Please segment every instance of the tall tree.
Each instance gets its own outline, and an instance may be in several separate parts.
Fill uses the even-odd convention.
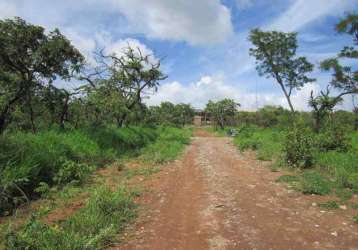
[[[354,70],[351,66],[346,66],[341,64],[342,58],[349,58],[350,60],[354,60],[358,58],[358,52],[356,48],[358,44],[358,14],[349,14],[337,24],[335,28],[338,33],[347,34],[353,36],[353,46],[346,46],[340,51],[336,57],[324,60],[321,64],[321,69],[328,71],[332,71],[332,79],[327,88],[326,92],[321,91],[321,92],[317,97],[313,97],[313,93],[311,93],[311,97],[309,102],[310,106],[314,109],[313,113],[315,121],[315,128],[316,132],[319,132],[322,120],[332,111],[337,104],[343,101],[343,97],[347,95],[356,95],[358,92],[358,71]],[[339,93],[335,96],[329,96],[331,86]]]
[[[55,79],[60,78],[64,80],[69,80],[74,73],[79,71],[83,62],[83,57],[60,32],[58,29],[46,34],[44,28],[30,24],[19,18],[12,19],[0,20],[0,133],[3,132],[10,118],[13,107],[20,102],[30,103],[29,97],[35,89],[41,89],[43,86],[51,84]]]
[[[250,55],[256,57],[256,68],[261,77],[262,76],[273,77],[277,82],[281,88],[286,98],[291,111],[294,112],[294,108],[291,101],[291,96],[294,89],[298,90],[307,83],[315,81],[315,79],[310,78],[306,75],[313,70],[313,65],[307,61],[305,57],[296,57],[297,42],[296,33],[287,33],[274,31],[266,32],[259,29],[253,29],[250,34],[249,39],[255,47],[250,49]]]

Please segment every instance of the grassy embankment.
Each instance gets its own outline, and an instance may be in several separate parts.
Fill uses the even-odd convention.
[[[96,184],[88,184],[92,172],[97,168],[109,163],[119,161],[123,163],[124,159],[138,156],[141,161],[147,164],[162,163],[173,159],[179,154],[190,139],[191,131],[187,129],[181,129],[165,127],[153,128],[132,127],[119,129],[111,128],[94,131],[69,131],[61,133],[57,131],[43,132],[35,135],[22,133],[12,134],[3,138],[1,161],[2,165],[1,171],[2,179],[1,186],[3,199],[10,203],[2,207],[2,211],[7,211],[16,204],[12,201],[26,199],[37,198],[41,195],[52,200],[68,200],[85,192],[90,197],[84,206],[67,219],[48,225],[40,219],[54,209],[53,202],[47,203],[35,212],[34,216],[23,226],[14,228],[4,224],[2,232],[6,231],[5,244],[8,249],[21,249],[25,247],[33,249],[98,249],[108,244],[123,227],[130,220],[135,216],[135,206],[132,198],[139,193],[134,190],[129,190],[123,184],[118,183],[117,191],[112,192],[106,187]],[[123,176],[117,180],[128,178],[129,170],[125,170]],[[142,174],[141,170],[130,175]]]
[[[358,193],[358,132],[351,132],[348,137],[351,138],[351,147],[348,151],[344,152],[337,150],[322,151],[317,148],[313,150],[313,167],[306,169],[294,169],[293,175],[286,175],[281,177],[278,181],[289,183],[291,187],[308,194],[315,194],[322,195],[334,193],[344,201],[350,199],[353,193]],[[248,150],[246,149],[256,150],[258,159],[263,160],[273,160],[272,169],[275,170],[279,167],[287,167],[282,163],[285,134],[282,130],[271,128],[266,128],[248,127],[246,128],[241,128],[237,137],[235,137],[234,142],[240,150]]]

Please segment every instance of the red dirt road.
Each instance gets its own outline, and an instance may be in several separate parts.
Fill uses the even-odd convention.
[[[311,205],[328,197],[305,196],[288,189],[282,185],[274,182],[281,173],[273,173],[261,163],[248,155],[238,152],[231,142],[229,138],[211,137],[203,131],[198,131],[196,135],[180,160],[163,167],[162,171],[149,180],[144,182],[145,189],[149,190],[139,202],[146,207],[145,212],[141,212],[138,222],[127,232],[124,241],[112,249],[151,249],[155,250],[184,249],[192,250],[209,249],[358,249],[358,227],[352,220],[353,211],[340,209],[335,211],[328,211]]]

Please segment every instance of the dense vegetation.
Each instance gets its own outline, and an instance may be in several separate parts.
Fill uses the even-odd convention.
[[[0,20],[0,215],[9,214],[19,205],[41,196],[42,192],[54,186],[60,187],[73,182],[80,184],[96,169],[125,156],[142,154],[148,159],[162,162],[174,158],[189,136],[186,132],[162,126],[182,127],[191,122],[194,112],[190,105],[182,104],[175,105],[167,102],[157,107],[147,107],[142,100],[148,91],[156,91],[160,81],[166,78],[160,68],[160,61],[154,59],[153,55],[144,54],[137,48],[125,47],[122,54],[96,52],[96,65],[87,64],[82,55],[58,29],[48,32],[42,27],[30,24],[19,18]],[[164,154],[160,149],[160,145],[166,145]],[[70,86],[69,81],[75,82],[76,89]]]

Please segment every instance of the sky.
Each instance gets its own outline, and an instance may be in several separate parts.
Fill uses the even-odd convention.
[[[47,31],[57,28],[83,53],[89,63],[93,63],[93,52],[103,48],[108,52],[121,52],[125,46],[139,47],[144,53],[153,55],[153,59],[162,59],[162,71],[169,77],[161,83],[158,91],[144,101],[149,105],[156,105],[163,101],[169,101],[175,103],[189,103],[196,108],[203,108],[209,100],[219,100],[225,98],[231,98],[240,103],[242,110],[255,110],[266,105],[280,105],[287,108],[287,103],[275,80],[258,76],[255,67],[255,60],[249,56],[249,48],[252,46],[248,40],[250,30],[257,27],[266,30],[275,30],[287,32],[298,32],[298,56],[306,56],[316,67],[310,76],[318,80],[308,84],[299,91],[293,93],[292,100],[295,107],[299,110],[309,110],[307,103],[311,91],[318,93],[321,89],[325,89],[330,80],[330,74],[319,69],[319,61],[336,55],[344,45],[352,45],[351,37],[334,33],[334,26],[346,12],[358,11],[358,0],[147,0],[0,0],[0,19],[18,16],[31,23],[45,27]],[[338,109],[352,109],[352,97],[348,95]],[[349,62],[355,69],[358,64]],[[68,86],[79,84],[71,81]]]

